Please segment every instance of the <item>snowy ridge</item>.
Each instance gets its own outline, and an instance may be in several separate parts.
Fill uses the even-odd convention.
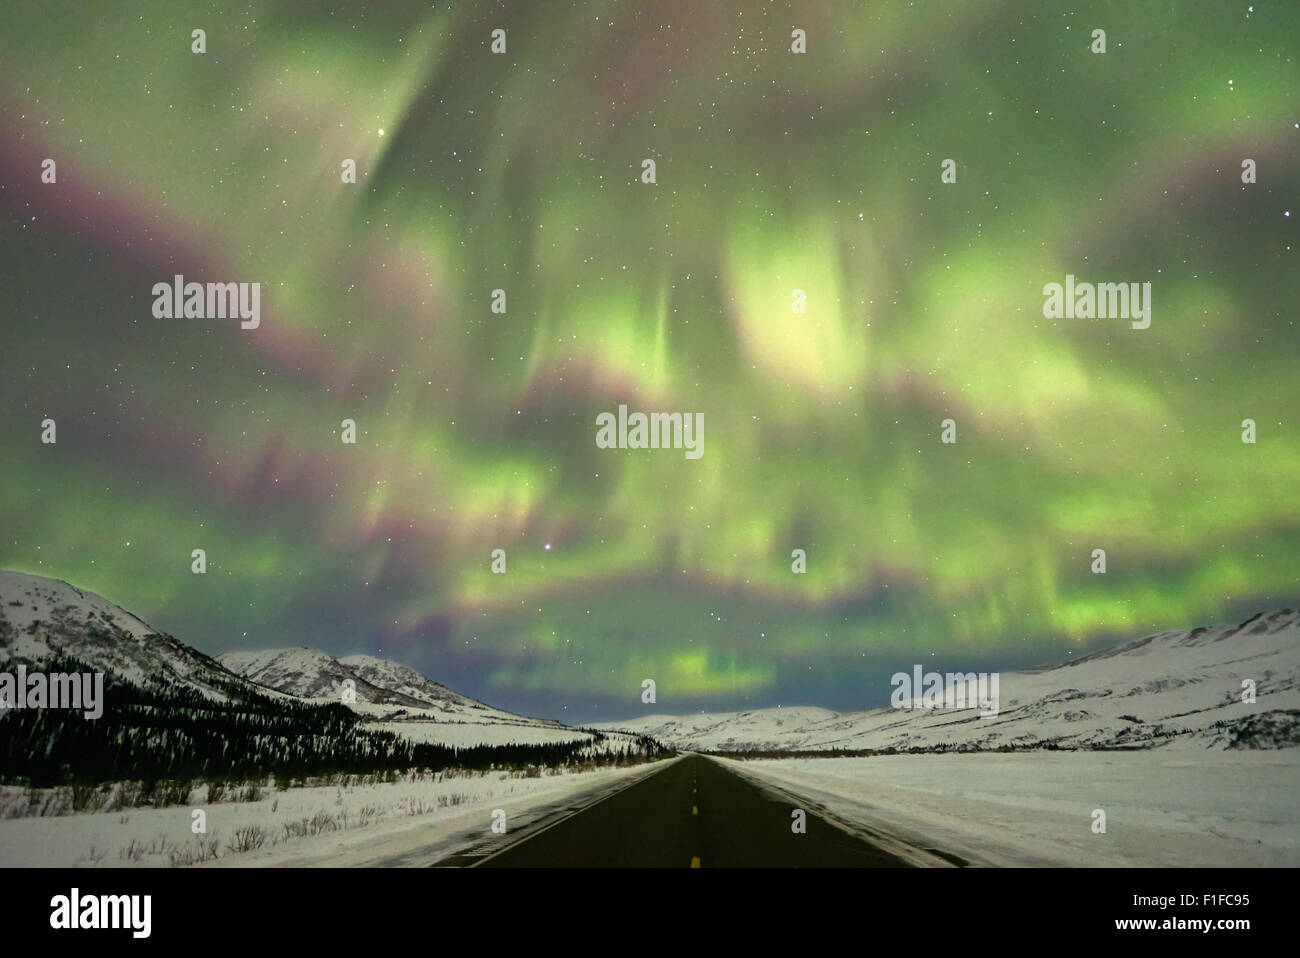
[[[1000,675],[1000,711],[996,717],[980,718],[976,709],[901,710],[889,708],[842,713],[813,708],[783,708],[681,716],[651,716],[597,726],[641,732],[681,748],[726,751],[862,750],[933,751],[1020,748],[1149,748],[1177,743],[1203,748],[1278,748],[1300,744],[1300,612],[1287,609],[1256,615],[1237,625],[1162,632],[1111,647],[1063,664]],[[1243,680],[1255,682],[1256,703],[1242,702]],[[889,676],[880,676],[881,691],[889,691]]]
[[[245,684],[215,660],[152,628],[144,621],[98,595],[77,588],[61,580],[3,570],[0,574],[0,668],[43,663],[61,655],[71,655],[103,671],[111,672],[138,685],[157,679],[197,690],[212,699],[226,698],[225,688]]]
[[[261,651],[224,653],[216,659],[234,673],[259,684],[298,697],[318,700],[339,701],[345,680],[351,680],[356,688],[356,710],[378,717],[402,716],[433,721],[458,721],[474,723],[535,725],[550,728],[567,728],[556,722],[528,718],[494,708],[453,691],[406,666],[367,655],[356,655],[339,658],[305,647]]]
[[[0,575],[0,671],[22,664],[33,666],[67,654],[139,686],[154,680],[196,690],[212,700],[224,700],[243,691],[276,698],[339,702],[343,682],[351,679],[357,692],[353,708],[376,726],[416,741],[460,746],[588,740],[592,736],[557,722],[514,715],[459,694],[405,666],[361,654],[341,659],[308,648],[226,653],[214,659],[153,628],[138,617],[98,595],[57,579],[4,570]],[[625,737],[612,735],[609,742],[625,743]]]
[[[369,683],[392,691],[430,708],[451,711],[467,710],[481,718],[518,721],[523,717],[493,708],[481,702],[460,694],[404,665],[369,655],[353,655],[339,659],[340,663]],[[545,722],[550,725],[559,725],[554,722]],[[540,720],[528,719],[526,721],[535,722]]]
[[[340,701],[343,684],[348,679],[354,683],[357,702],[384,705],[415,706],[422,703],[395,691],[371,684],[336,658],[305,646],[252,652],[228,652],[217,656],[217,661],[236,674],[253,682],[297,697],[318,700]]]

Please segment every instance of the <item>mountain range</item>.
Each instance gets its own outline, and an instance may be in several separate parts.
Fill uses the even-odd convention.
[[[340,701],[344,682],[351,679],[356,694],[353,709],[376,721],[388,718],[403,720],[405,730],[423,721],[555,730],[572,739],[579,734],[558,722],[515,715],[457,693],[404,665],[362,654],[340,658],[304,647],[257,652],[231,652],[212,658],[188,646],[104,598],[60,580],[11,571],[0,572],[0,665],[7,669],[19,663],[31,666],[65,654],[140,686],[154,680],[175,688],[193,689],[208,699],[223,700],[242,687],[267,695],[323,702]],[[419,735],[421,741],[435,740],[437,736]],[[466,744],[462,734],[456,744]]]
[[[999,714],[982,718],[976,708],[884,708],[843,713],[815,707],[781,707],[737,712],[646,716],[598,726],[644,733],[680,749],[739,752],[848,750],[880,752],[1010,750],[1038,748],[1091,749],[1131,749],[1173,745],[1207,748],[1274,748],[1300,744],[1300,612],[1284,609],[1255,615],[1239,624],[1156,633],[1059,664],[1000,674]],[[1253,683],[1254,702],[1249,700],[1246,682]]]
[[[882,752],[1040,749],[1128,749],[1178,745],[1206,748],[1274,748],[1300,744],[1300,612],[1284,609],[1258,614],[1238,624],[1155,633],[1060,664],[1001,674],[998,715],[983,718],[975,708],[884,708],[844,713],[810,706],[685,715],[647,715],[593,727],[647,736],[682,749],[725,751],[847,751]],[[366,655],[336,657],[305,647],[206,656],[102,597],[59,580],[15,572],[0,572],[0,667],[44,662],[64,653],[141,686],[152,680],[222,701],[241,687],[267,695],[317,702],[338,702],[349,680],[356,696],[350,706],[371,722],[419,741],[464,745],[510,741],[559,741],[583,736],[559,722],[516,715],[455,692],[404,665]]]

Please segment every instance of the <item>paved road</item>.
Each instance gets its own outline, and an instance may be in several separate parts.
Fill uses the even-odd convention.
[[[837,867],[906,867],[906,862],[807,813],[805,835],[792,832],[793,803],[770,794],[714,761],[689,755],[642,780],[476,863],[478,867]]]

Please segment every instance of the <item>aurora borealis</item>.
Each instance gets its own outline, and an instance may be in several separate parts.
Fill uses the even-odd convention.
[[[297,645],[388,656],[498,706],[575,721],[791,703],[858,709],[887,703],[890,673],[913,663],[990,668],[1055,659],[1115,636],[1215,622],[1294,602],[1300,593],[1300,465],[1296,227],[1300,214],[1300,5],[1278,2],[1094,3],[1075,11],[1024,2],[734,3],[148,3],[63,5],[17,0],[0,11],[0,208],[3,212],[0,567],[62,578],[107,597],[204,652]],[[261,283],[261,323],[153,317],[151,287],[178,274],[200,281]],[[1042,288],[1064,278],[1152,284],[1150,328],[1114,319],[1044,319]],[[705,452],[597,448],[596,416],[619,408],[703,414]],[[645,677],[657,680],[658,704],[640,704]],[[357,444],[340,443],[341,420],[356,420]],[[206,550],[208,573],[191,574],[192,549]],[[1107,550],[1107,574],[1089,571],[1094,548]],[[791,29],[807,31],[807,53],[791,53]],[[1257,161],[1258,183],[1241,183],[1242,159]],[[807,573],[792,573],[791,550],[807,550]],[[57,444],[40,443],[45,418],[57,421]],[[1241,442],[1244,418],[1258,422],[1257,443]],[[1097,27],[1107,30],[1107,53],[1088,49]],[[939,442],[945,418],[956,421],[957,443]],[[57,182],[41,182],[44,158],[57,160]],[[956,183],[940,182],[943,159],[956,160]],[[206,30],[206,53],[191,53],[193,29]],[[505,575],[489,569],[496,548],[509,557]]]

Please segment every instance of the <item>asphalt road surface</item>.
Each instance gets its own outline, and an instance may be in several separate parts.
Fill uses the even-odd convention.
[[[476,867],[660,867],[664,868],[717,867],[906,867],[909,863],[806,812],[806,834],[792,831],[794,803],[766,792],[716,762],[697,756],[688,756],[570,816],[476,862]]]

